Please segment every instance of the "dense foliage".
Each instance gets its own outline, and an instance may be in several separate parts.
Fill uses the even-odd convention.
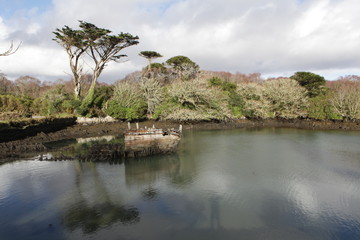
[[[102,117],[108,115],[118,119],[132,121],[146,119],[182,121],[225,121],[245,118],[256,119],[279,118],[284,119],[307,118],[323,120],[360,120],[360,77],[354,76],[343,77],[337,81],[326,82],[323,77],[309,72],[297,72],[290,78],[276,78],[264,80],[259,73],[249,74],[201,71],[198,65],[186,56],[177,56],[169,59],[163,63],[151,63],[150,60],[162,56],[156,52],[150,51],[144,51],[139,54],[149,60],[149,65],[140,71],[135,72],[112,85],[101,84],[97,83],[94,88],[93,75],[82,75],[82,94],[78,97],[74,96],[74,81],[60,81],[52,83],[43,82],[31,76],[23,76],[13,81],[7,79],[5,75],[0,75],[0,119],[4,116],[30,116],[35,115],[48,116],[71,115],[75,116]]]
[[[321,76],[310,72],[297,72],[292,76],[290,78],[295,80],[308,91],[308,96],[311,97],[315,97],[321,94],[326,81],[325,81],[324,77]]]

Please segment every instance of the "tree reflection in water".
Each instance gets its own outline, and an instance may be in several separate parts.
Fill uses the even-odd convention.
[[[72,231],[81,228],[83,232],[87,234],[96,232],[100,229],[108,227],[115,223],[119,222],[123,224],[132,224],[136,223],[140,221],[140,216],[138,209],[130,207],[127,208],[123,206],[117,206],[110,203],[97,204],[94,206],[88,207],[84,201],[83,203],[79,203],[79,205],[70,209],[66,212],[63,220],[65,227]]]
[[[97,172],[96,164],[91,162],[77,162],[76,169],[76,192],[74,197],[78,200],[66,209],[62,220],[65,227],[72,231],[73,231],[79,228],[86,234],[94,233],[103,228],[107,228],[114,224],[119,222],[126,225],[138,223],[140,220],[140,213],[137,208],[129,206],[124,206],[118,203],[113,203],[110,198],[104,183],[101,180]],[[98,197],[96,203],[89,203],[82,192],[81,188],[82,182],[86,183],[87,179],[85,177],[84,165],[90,167],[92,173],[92,177],[95,183],[93,189]]]

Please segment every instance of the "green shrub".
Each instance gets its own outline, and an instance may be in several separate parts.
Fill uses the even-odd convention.
[[[107,105],[107,108],[105,109],[105,113],[112,117],[119,119],[127,120],[129,121],[133,120],[137,120],[145,118],[146,109],[146,105],[144,104],[135,104],[132,106],[124,106],[119,102],[115,100],[110,100]]]
[[[236,90],[238,86],[234,83],[229,81],[223,80],[218,77],[213,77],[208,80],[208,81],[211,87],[218,87],[228,95],[228,99],[227,100],[229,109],[230,109],[232,113],[235,118],[238,118],[243,116],[242,111],[244,104],[242,97],[239,94]]]
[[[166,99],[155,115],[163,119],[182,121],[218,120],[224,120],[232,116],[227,107],[227,102],[226,95],[220,89],[209,87],[206,81],[199,79],[198,80],[188,81],[177,81],[170,85],[167,89]]]
[[[132,82],[122,81],[117,84],[114,88],[114,93],[112,98],[108,101],[104,110],[105,113],[115,118],[127,120],[132,120],[141,119],[145,118],[146,114],[146,110],[147,105],[144,98],[139,84]]]
[[[80,104],[80,100],[75,100],[72,95],[65,90],[63,85],[60,85],[55,88],[48,91],[38,98],[35,99],[32,108],[34,113],[40,114],[46,116],[56,115],[64,113],[73,114]]]
[[[31,108],[33,101],[30,97],[17,95],[0,95],[0,111],[3,112],[15,112],[23,114],[26,114],[31,112]]]
[[[335,110],[330,101],[330,96],[328,95],[319,95],[319,96],[312,98],[309,99],[309,106],[307,109],[307,113],[309,118],[321,120],[332,119],[341,119],[341,116],[335,112]]]

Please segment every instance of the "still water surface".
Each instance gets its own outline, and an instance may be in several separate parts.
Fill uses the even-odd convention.
[[[53,162],[30,160],[21,160],[0,165],[0,239],[144,239],[332,239],[360,239],[360,132],[312,131],[289,129],[262,129],[256,130],[186,131],[176,154],[133,159],[120,163],[98,163],[74,161]]]

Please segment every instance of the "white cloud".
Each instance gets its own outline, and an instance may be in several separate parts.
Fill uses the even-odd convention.
[[[4,23],[2,18],[0,16],[0,40],[6,39],[8,35],[8,29],[7,27]]]
[[[177,55],[186,55],[198,63],[201,68],[209,70],[249,72],[260,72],[265,75],[290,75],[296,71],[312,71],[318,73],[332,73],[325,77],[334,78],[348,72],[360,74],[360,6],[356,0],[317,0],[307,1],[287,0],[260,0],[256,1],[244,0],[205,1],[195,0],[153,0],[143,1],[139,0],[129,1],[107,0],[101,1],[79,0],[54,0],[52,9],[40,14],[33,9],[23,10],[13,18],[0,20],[0,47],[9,45],[12,40],[25,42],[19,51],[11,57],[0,59],[0,69],[8,75],[34,74],[40,76],[61,76],[63,72],[69,72],[67,58],[62,52],[62,48],[52,41],[52,31],[65,25],[77,28],[78,20],[84,20],[117,32],[129,32],[140,37],[140,44],[123,50],[131,61],[124,64],[110,64],[104,72],[104,79],[111,82],[122,77],[127,73],[140,69],[147,63],[136,54],[143,50],[154,50],[159,52],[165,57],[160,62]]]

